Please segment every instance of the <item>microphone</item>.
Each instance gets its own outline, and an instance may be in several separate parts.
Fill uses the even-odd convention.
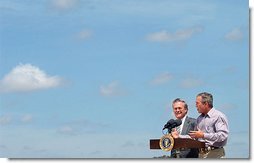
[[[176,119],[172,125],[171,127],[174,128],[181,125],[182,123],[183,122],[179,119]]]
[[[167,128],[168,130],[172,130],[171,129],[181,125],[182,123],[183,122],[179,119],[173,120],[175,119],[170,119],[164,126],[163,130]]]
[[[174,119],[170,119],[164,126],[163,130],[170,127],[175,121]]]

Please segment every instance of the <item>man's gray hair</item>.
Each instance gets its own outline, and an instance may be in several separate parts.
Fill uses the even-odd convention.
[[[205,92],[201,92],[203,93],[200,93],[196,96],[199,97],[199,95],[202,99],[201,103],[202,101],[202,104],[208,103],[209,107],[211,107],[212,109],[213,105],[213,98],[212,94]]]
[[[173,104],[177,102],[181,102],[184,103],[184,107],[187,111],[188,110],[188,106],[186,102],[183,100],[179,98],[176,98],[173,102]]]

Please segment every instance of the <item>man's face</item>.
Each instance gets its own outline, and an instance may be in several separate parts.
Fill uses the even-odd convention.
[[[175,102],[172,107],[173,107],[173,111],[176,118],[178,119],[182,119],[187,113],[187,109],[184,108],[184,103],[182,102]]]
[[[196,99],[196,106],[198,113],[206,113],[206,105],[202,103],[202,97],[200,96],[199,95]]]

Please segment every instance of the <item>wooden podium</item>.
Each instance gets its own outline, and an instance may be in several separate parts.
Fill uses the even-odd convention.
[[[195,140],[187,138],[176,138],[178,139],[174,139],[174,144],[173,149],[188,148],[205,148],[205,144],[206,143]],[[150,149],[161,149],[159,144],[160,140],[161,139],[150,139]]]

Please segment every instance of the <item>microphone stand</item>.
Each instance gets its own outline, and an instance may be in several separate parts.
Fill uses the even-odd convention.
[[[176,158],[180,158],[180,150],[179,149],[175,149],[175,152]],[[166,128],[168,129],[168,133],[172,133],[171,132],[173,128],[174,127],[168,127],[170,128]]]
[[[178,149],[176,149],[176,158],[180,158],[180,150]]]

